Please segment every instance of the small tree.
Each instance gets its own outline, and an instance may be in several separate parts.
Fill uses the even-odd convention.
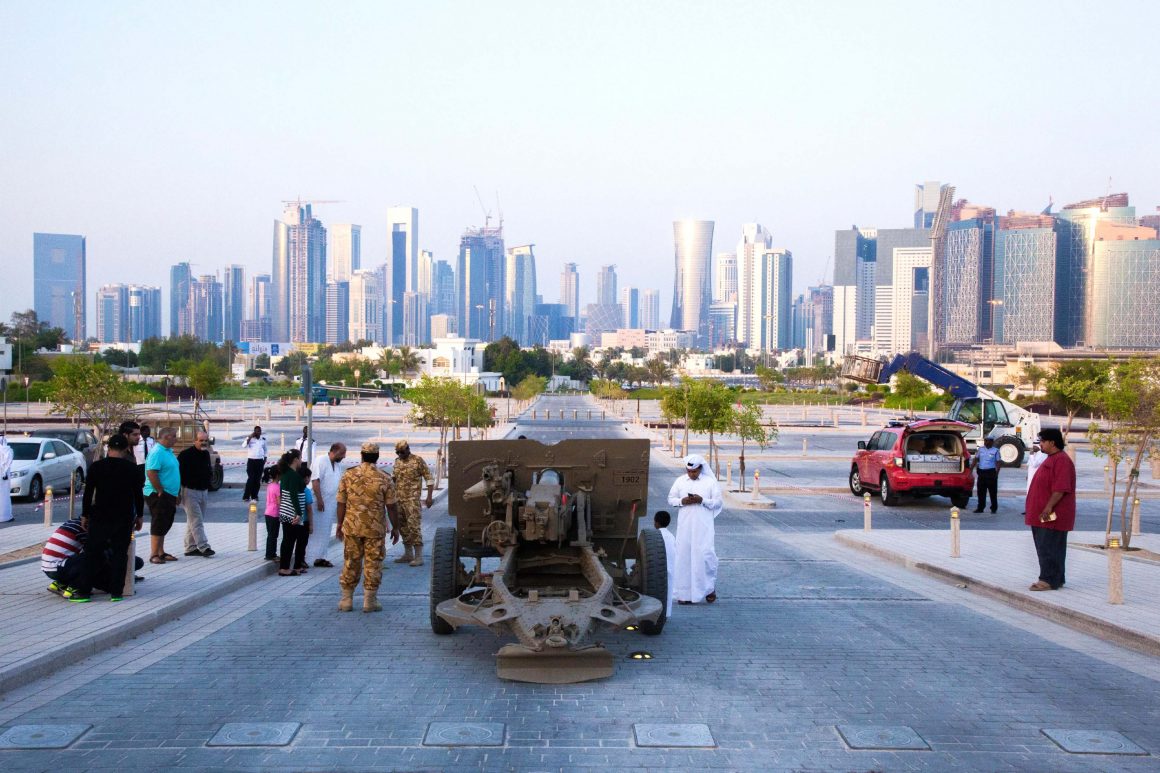
[[[645,366],[648,373],[647,377],[656,387],[672,378],[672,370],[668,363],[658,357],[648,361]]]
[[[755,371],[763,391],[770,392],[775,391],[780,384],[784,383],[785,377],[781,372],[762,365],[758,365]]]
[[[893,393],[898,397],[905,400],[918,401],[929,397],[932,391],[930,385],[925,381],[903,370],[896,375]]]
[[[184,376],[188,384],[195,392],[194,405],[194,414],[198,414],[200,410],[200,402],[221,389],[225,381],[225,372],[213,359],[207,358],[195,363],[187,361],[178,361],[169,370],[176,375]]]
[[[727,433],[733,425],[733,404],[734,394],[724,386],[716,382],[702,381],[691,381],[688,386],[688,406],[689,430],[709,433],[709,460],[712,465],[716,450],[715,435],[722,433]]]
[[[1066,421],[1063,431],[1065,442],[1069,436],[1074,418],[1081,410],[1094,410],[1096,400],[1100,392],[1108,382],[1109,366],[1107,362],[1095,360],[1079,360],[1061,364],[1054,373],[1047,378],[1046,389],[1048,398],[1061,407],[1066,415]]]
[[[545,377],[534,375],[528,375],[511,390],[512,397],[522,402],[531,400],[546,390],[547,380]]]
[[[1023,370],[1023,381],[1031,387],[1031,394],[1034,395],[1039,389],[1039,385],[1045,381],[1050,375],[1049,371],[1032,363],[1027,365]]]
[[[744,464],[746,441],[756,442],[762,450],[768,445],[769,441],[777,436],[777,429],[773,427],[767,428],[762,422],[764,417],[761,407],[755,404],[747,403],[735,407],[732,412],[731,423],[731,432],[737,435],[741,442],[739,477],[740,491],[745,492]]]
[[[1128,548],[1131,536],[1131,505],[1138,491],[1139,471],[1142,461],[1159,452],[1156,446],[1160,433],[1160,358],[1136,359],[1116,364],[1110,368],[1108,382],[1095,394],[1095,405],[1111,420],[1106,430],[1091,422],[1088,432],[1094,455],[1108,457],[1111,478],[1105,536],[1110,536],[1119,482],[1119,465],[1126,459],[1130,461],[1126,482],[1120,502],[1121,544]]]
[[[74,421],[83,422],[91,428],[101,444],[107,435],[111,434],[127,416],[135,401],[133,389],[105,363],[93,363],[82,357],[67,357],[59,360],[54,364],[55,375],[48,385],[48,398],[52,404],[50,413],[61,414]]]
[[[618,383],[610,379],[592,379],[589,383],[589,388],[592,394],[599,399],[622,399],[627,395]]]

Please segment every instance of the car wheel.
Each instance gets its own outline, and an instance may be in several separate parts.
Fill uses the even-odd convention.
[[[958,508],[964,508],[968,506],[970,502],[971,496],[969,493],[964,493],[960,494],[955,494],[951,496],[952,505]]]
[[[880,478],[880,499],[885,506],[893,506],[898,504],[899,499],[890,486],[887,474],[883,473]]]
[[[85,475],[83,468],[77,468],[73,474],[73,489],[79,492],[84,487]]]
[[[36,474],[29,483],[28,498],[32,501],[40,501],[44,496],[44,489],[42,480],[40,476]]]
[[[1004,437],[999,439],[996,446],[999,454],[1000,467],[1018,468],[1022,466],[1025,454],[1025,450],[1022,442],[1014,438],[1008,437]]]
[[[859,474],[858,469],[855,465],[851,470],[849,477],[849,487],[851,492],[854,496],[861,497],[865,492]]]

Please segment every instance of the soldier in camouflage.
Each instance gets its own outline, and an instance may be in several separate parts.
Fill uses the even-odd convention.
[[[398,563],[407,563],[411,566],[421,566],[423,562],[422,554],[421,513],[420,495],[423,481],[427,482],[426,508],[432,507],[433,501],[434,479],[425,461],[411,452],[407,441],[403,440],[396,443],[395,449],[397,456],[393,471],[393,475],[401,523],[402,538],[405,548],[404,555],[394,561]]]
[[[389,521],[392,544],[398,543],[399,535],[395,514],[396,499],[394,486],[389,475],[377,468],[379,445],[368,442],[361,445],[361,464],[347,471],[341,478],[336,497],[337,536],[344,544],[344,563],[340,578],[341,597],[338,611],[353,611],[353,593],[361,574],[363,578],[364,596],[363,613],[375,612],[383,609],[377,599],[377,591],[381,581],[387,526]]]

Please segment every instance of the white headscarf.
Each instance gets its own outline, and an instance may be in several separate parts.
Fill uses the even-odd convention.
[[[717,480],[702,456],[698,454],[691,454],[685,458],[685,466],[686,470],[694,469],[699,466],[701,469],[700,477],[715,481]]]

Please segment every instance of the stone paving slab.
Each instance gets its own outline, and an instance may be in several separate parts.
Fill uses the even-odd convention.
[[[963,585],[969,590],[987,595],[1068,626],[1155,655],[1160,655],[1160,605],[1155,604],[1160,592],[1160,563],[1126,557],[1123,563],[1124,605],[1108,604],[1108,559],[1101,552],[1075,548],[1076,543],[1102,544],[1103,532],[1071,532],[1067,560],[1067,584],[1058,591],[1032,592],[1028,586],[1038,578],[1038,565],[1029,530],[1011,531],[962,531],[960,558],[950,558],[950,530],[943,531],[893,530],[840,530],[833,535],[838,542]],[[1148,534],[1134,536],[1132,545],[1160,553],[1160,535]]]
[[[53,671],[66,652],[69,662],[87,656],[145,632],[275,571],[274,563],[263,561],[261,551],[247,552],[247,524],[206,523],[207,534],[218,555],[208,559],[178,555],[180,560],[162,565],[147,564],[142,571],[147,581],[137,584],[135,595],[117,604],[108,603],[106,594],[95,592],[91,604],[71,604],[45,590],[49,582],[36,562],[12,565],[0,570],[0,689],[0,694]],[[170,553],[181,543],[180,521],[168,537]],[[6,531],[43,532],[43,527],[22,526]],[[265,536],[260,523],[259,546]],[[141,532],[141,542],[148,539],[147,532]],[[138,542],[138,556],[143,552]]]

